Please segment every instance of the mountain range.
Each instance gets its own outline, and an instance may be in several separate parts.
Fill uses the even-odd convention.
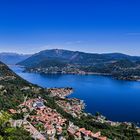
[[[1,61],[6,64],[8,65],[12,65],[24,60],[31,56],[32,55],[28,55],[13,53],[0,53],[0,61]]]
[[[86,53],[77,51],[73,51],[57,49],[51,49],[53,50],[48,50],[42,51],[33,55],[30,57],[18,63],[18,65],[20,65],[25,66],[26,70],[30,72],[35,72],[47,74],[50,73],[55,73],[76,74],[96,74],[111,75],[114,77],[118,79],[127,80],[139,80],[140,78],[140,57],[136,56],[132,56],[124,54],[118,53],[97,54],[95,53]]]
[[[57,49],[51,49],[53,50],[48,50],[42,51],[33,55],[25,60],[17,64],[23,65],[28,67],[45,66],[46,63],[52,61],[53,63],[53,61],[64,64],[72,64],[77,65],[92,66],[96,64],[103,63],[108,63],[119,60],[124,59],[126,59],[132,61],[140,61],[140,57],[136,56],[131,56],[119,53],[111,53],[105,54],[87,53],[77,51],[73,51]]]
[[[26,71],[31,72],[35,72],[47,74],[50,73],[56,73],[75,74],[96,74],[111,75],[116,78],[118,79],[127,80],[139,80],[140,78],[140,57],[138,56],[132,56],[120,53],[110,53],[102,54],[92,53],[88,53],[77,51],[73,51],[58,49],[53,49],[49,50],[45,50],[35,54],[31,55],[27,55],[12,53],[0,53],[0,60],[5,63],[9,65],[14,64],[20,65],[25,67]]]

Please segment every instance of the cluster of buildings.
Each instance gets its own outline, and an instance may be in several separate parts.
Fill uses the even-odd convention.
[[[22,119],[18,120],[10,120],[11,125],[14,127],[19,127],[23,126],[25,130],[29,132],[32,136],[34,139],[39,140],[46,140],[45,136],[40,133],[30,122],[26,120],[20,120]]]
[[[48,107],[44,105],[45,101],[44,99],[40,98],[36,98],[34,99],[30,99],[26,101],[22,104],[20,106],[28,107],[31,110],[29,111],[35,112],[28,115],[27,122],[24,118],[24,124],[27,124],[23,127],[27,130],[32,134],[33,134],[34,138],[36,135],[38,139],[40,136],[40,140],[48,139],[54,140],[56,139],[56,135],[62,140],[66,140],[66,139],[63,135],[63,133],[65,130],[68,136],[72,135],[75,139],[79,140],[83,139],[87,140],[93,138],[95,138],[99,140],[107,140],[107,138],[105,137],[101,137],[101,136],[100,132],[94,133],[90,132],[92,131],[87,130],[84,128],[80,128],[76,126],[72,123],[68,121],[68,120],[64,118],[55,110]],[[69,108],[72,108],[70,109],[76,112],[76,109],[80,109],[78,110],[80,111],[82,107],[80,106],[76,107],[78,103],[79,106],[80,101],[77,99],[72,99],[72,102],[69,98],[69,106],[70,104],[73,105]],[[61,103],[64,103],[63,106],[67,106],[64,104],[66,103],[62,101]],[[15,113],[14,110],[11,110],[11,112]],[[34,129],[36,133],[35,134],[33,132]]]
[[[44,102],[46,101],[40,97],[38,98],[30,99],[26,101],[26,100],[21,104],[19,105],[24,107],[25,106],[29,108],[30,110],[31,111],[38,108],[40,109],[45,107]]]
[[[80,100],[75,98],[71,98],[73,99],[68,99],[66,100],[64,99],[56,101],[57,104],[62,108],[63,108],[64,111],[70,114],[74,117],[76,117],[80,118],[80,117],[82,113],[83,108],[84,110],[84,105],[83,101]]]
[[[100,140],[107,140],[107,137],[105,137],[101,136],[101,132],[100,131],[95,133],[94,133],[89,130],[84,129],[86,128],[80,128],[76,126],[72,123],[70,121],[68,129],[69,136],[70,135],[74,136],[74,139],[77,140],[82,140],[80,139],[87,140],[91,140],[95,139]]]
[[[49,88],[48,87],[47,92],[51,94],[49,95],[52,97],[58,96],[56,97],[64,98],[69,95],[73,92],[73,89],[68,87],[66,88]]]
[[[46,139],[53,140],[67,140],[68,137],[71,136],[76,140],[95,140],[93,139],[100,140],[107,140],[107,137],[102,136],[100,131],[96,132],[93,132],[84,128],[81,128],[77,126],[68,120],[66,119],[54,109],[48,108],[45,104],[46,100],[45,100],[40,97],[37,98],[31,99],[30,99],[26,101],[26,100],[19,106],[24,108],[22,108],[22,112],[26,112],[26,116],[24,116],[24,119],[17,120],[13,120],[12,123],[13,126],[17,127],[23,126],[25,130],[27,130],[31,134],[34,139],[43,140],[48,140]],[[63,99],[61,98],[60,100],[56,100],[56,103],[66,112],[70,114],[74,117],[79,117],[82,112],[83,106],[83,102],[80,100],[75,98],[71,99]],[[102,123],[107,123],[112,126],[118,126],[123,123],[110,121],[105,119],[105,117],[101,115],[97,115],[94,121]],[[13,114],[17,113],[19,112],[13,109],[8,110]],[[131,123],[130,123],[125,122],[126,126],[131,126]],[[140,129],[137,129],[139,133],[140,133]],[[65,131],[66,135],[63,135]],[[30,110],[29,112],[27,111]]]
[[[102,115],[99,115],[95,117],[97,118],[93,121],[97,122],[109,124],[111,126],[115,126],[116,127],[122,124],[121,122],[117,122],[111,121],[106,119],[106,117]],[[130,125],[128,122],[126,125]]]
[[[37,111],[36,115],[32,115],[29,117],[32,124],[35,125],[39,123],[43,124],[43,125],[45,132],[50,139],[54,139],[55,135],[58,134],[56,135],[61,135],[63,131],[63,127],[65,126],[66,119],[62,118],[62,116],[56,112],[57,111],[50,109],[52,108],[45,107],[45,108],[38,110]]]
[[[57,66],[52,66],[45,68],[41,67],[43,68],[39,67],[41,68],[31,68],[26,71],[39,73],[52,74],[85,74],[87,73],[83,71],[78,68],[78,66],[74,65],[68,65],[66,66],[61,67]]]
[[[71,135],[73,136],[75,140],[89,140],[95,138],[98,140],[107,140],[107,138],[106,137],[102,137],[100,132],[94,133],[84,128],[80,128],[72,123],[68,120],[64,118],[54,109],[52,109],[44,105],[45,101],[45,100],[39,97],[40,98],[30,99],[21,104],[20,106],[27,108],[28,107],[31,113],[27,115],[27,113],[23,120],[18,120],[14,121],[14,126],[19,126],[19,125],[17,125],[20,121],[20,125],[22,124],[27,131],[29,131],[33,138],[41,140],[48,140],[46,139],[54,140],[58,139],[61,140],[65,140]],[[72,99],[76,101],[72,103],[75,104],[73,107],[76,107],[76,105],[79,101],[76,99]],[[9,111],[14,114],[15,113],[17,113],[18,112],[12,109]],[[64,133],[65,131],[67,134],[67,136],[63,135]],[[57,135],[57,139],[56,137]]]
[[[45,106],[44,103],[45,102],[42,98],[36,99],[30,99],[23,103],[22,105],[23,107],[23,105],[28,107],[31,111],[35,110],[36,111],[35,113],[28,116],[29,121],[30,119],[31,124],[37,128],[38,128],[41,126],[42,128],[39,130],[42,131],[42,135],[43,134],[49,139],[50,139],[54,140],[56,135],[57,133],[57,135],[61,135],[63,131],[63,127],[65,126],[66,119],[63,118],[60,114],[56,112],[56,110],[50,108]]]
[[[0,76],[0,80],[2,80],[7,81],[16,79],[16,77],[14,76]]]

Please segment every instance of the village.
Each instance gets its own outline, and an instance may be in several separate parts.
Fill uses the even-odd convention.
[[[82,112],[85,106],[84,102],[78,99],[74,98],[70,99],[72,98],[68,98],[67,100],[61,99],[55,102],[60,106],[60,107],[64,109],[64,111],[70,114],[74,117],[76,117],[80,118],[80,116],[81,116],[83,112]]]
[[[140,0],[0,0],[0,93],[0,140],[140,140]]]
[[[58,113],[56,109],[53,109],[47,106],[47,101],[40,97],[31,99],[29,99],[26,97],[23,103],[18,106],[23,109],[22,110],[17,110],[11,109],[8,111],[12,114],[22,113],[23,111],[24,115],[23,119],[13,120],[11,122],[14,127],[21,126],[30,133],[34,139],[43,140],[66,140],[70,137],[71,137],[76,140],[91,140],[95,139],[100,140],[107,140],[107,137],[103,136],[102,136],[100,131],[97,131],[93,132],[85,128],[81,128],[79,127],[69,120],[65,118],[60,114]],[[46,90],[50,92],[48,92],[50,97],[56,98],[56,104],[66,112],[71,115],[75,118],[79,118],[80,119],[82,115],[89,115],[82,110],[86,107],[83,101],[76,98],[67,98],[67,96],[71,94],[74,90],[71,88],[50,88]],[[120,126],[123,123],[111,121],[106,119],[107,118],[99,114],[94,117],[93,122],[96,122],[104,124],[105,123],[111,126],[116,127]],[[132,124],[128,122],[124,122],[124,123],[127,127],[131,127]],[[28,88],[24,88],[25,91]]]
[[[29,68],[24,71],[39,73],[48,74],[78,74],[83,75],[81,74],[85,75],[83,74],[88,74],[88,73],[82,70],[80,70],[78,66],[69,64],[66,66],[65,66],[62,68],[58,66],[52,66],[54,67],[50,66],[46,68],[40,67],[41,68],[34,67],[36,68]]]
[[[51,97],[57,97],[64,98],[69,95],[73,92],[73,88],[69,87],[65,87],[67,88],[47,88],[47,91]]]
[[[53,140],[58,140],[56,139],[63,140],[67,140],[67,136],[68,137],[72,135],[73,136],[75,140],[83,140],[81,139],[88,140],[97,138],[95,139],[99,140],[107,140],[107,138],[102,136],[100,131],[98,132],[92,132],[89,130],[84,129],[86,128],[80,128],[68,120],[66,119],[61,115],[54,109],[48,108],[50,107],[45,106],[45,100],[39,97],[34,99],[29,99],[19,106],[22,107],[22,111],[26,114],[23,119],[17,120],[11,120],[12,125],[16,127],[18,126],[22,126],[28,131],[29,131],[33,138],[41,140],[48,140],[46,139]],[[19,112],[13,109],[10,109],[9,112],[13,114],[15,114]],[[28,108],[30,111],[28,112]],[[28,113],[30,112],[31,112],[30,114]]]
[[[7,81],[10,80],[8,79],[13,80],[17,78],[14,76],[0,76],[0,80],[2,81],[3,80]]]
[[[78,140],[91,140],[95,139],[100,140],[105,140],[109,139],[105,136],[102,136],[102,132],[99,130],[89,130],[83,126],[81,127],[80,127],[66,117],[62,116],[64,115],[60,113],[58,113],[57,109],[49,107],[48,104],[48,100],[45,99],[39,96],[34,98],[33,98],[26,96],[24,98],[23,104],[22,102],[18,107],[17,105],[17,109],[9,109],[9,113],[14,116],[19,116],[15,119],[11,119],[10,122],[13,127],[22,127],[29,132],[32,137],[33,138],[39,140],[65,140],[73,138],[73,139]],[[65,112],[69,114],[74,118],[76,118],[80,119],[84,116],[89,116],[87,115],[89,114],[84,112],[85,104],[83,101],[76,98],[68,98],[68,97],[71,93],[72,95],[73,89],[69,87],[65,88],[48,88],[44,90],[48,93],[47,97],[51,98],[52,100],[54,97],[56,105],[62,109]],[[116,122],[108,120],[103,116],[99,114],[92,118],[92,121],[96,123],[107,124],[114,127],[118,127],[123,124],[121,123],[122,122]],[[33,90],[35,94],[36,93],[42,89],[40,88],[27,86],[23,86],[20,90],[26,92]],[[132,126],[132,124],[128,122],[123,123],[128,128]],[[5,86],[1,85],[0,84],[0,89],[3,90]],[[137,127],[138,132],[139,132],[139,128]]]

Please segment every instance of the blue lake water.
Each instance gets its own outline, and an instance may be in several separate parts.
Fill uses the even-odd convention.
[[[85,111],[93,114],[97,112],[99,112],[104,115],[109,119],[115,121],[123,121],[140,122],[140,82],[135,82],[116,80],[110,77],[103,76],[87,75],[39,75],[41,74],[22,72],[23,69],[19,67],[11,66],[10,68],[20,76],[30,82],[38,85],[44,87],[73,87],[74,89],[74,93],[69,96],[71,97],[75,97],[83,100],[86,104],[86,106]]]

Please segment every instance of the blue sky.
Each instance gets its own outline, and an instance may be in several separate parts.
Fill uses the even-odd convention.
[[[72,50],[77,50],[96,53],[116,52],[120,52],[129,54],[134,55],[140,55],[140,0],[11,0],[0,0],[0,52],[7,52],[32,53],[40,51],[45,49],[60,48]]]

